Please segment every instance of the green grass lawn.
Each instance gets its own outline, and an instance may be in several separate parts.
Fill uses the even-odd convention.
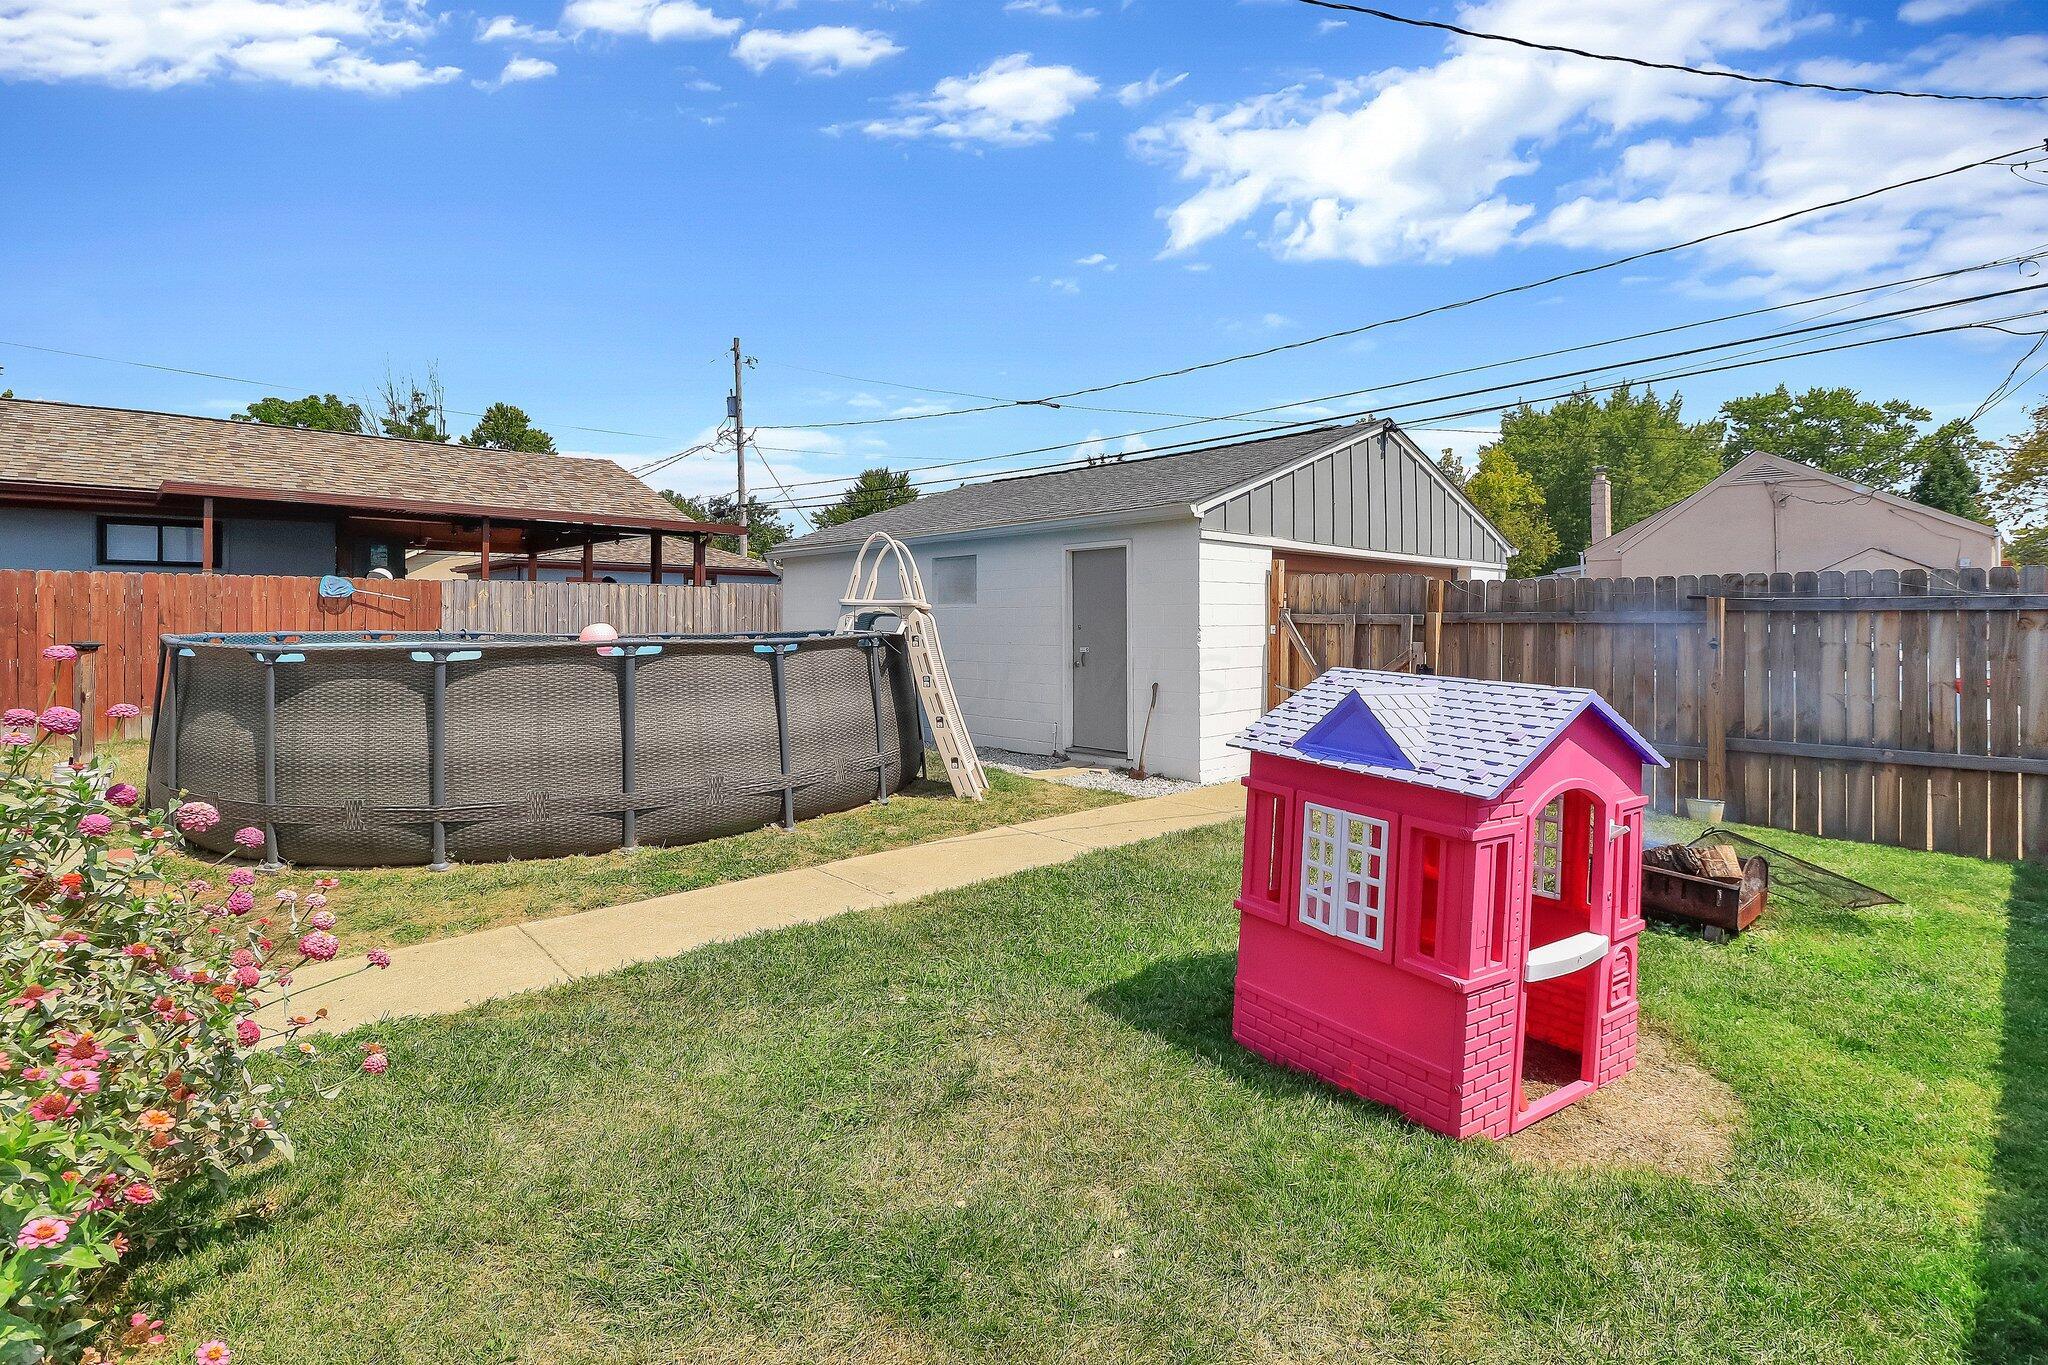
[[[1780,901],[1761,928],[1724,947],[1666,931],[1647,936],[1641,972],[1647,1025],[1740,1096],[1734,1164],[1705,1180],[1624,1167],[1570,1172],[1513,1160],[1501,1145],[1451,1142],[1245,1054],[1228,1039],[1239,829],[1222,825],[899,906],[752,938],[465,1013],[376,1030],[395,1058],[387,1078],[297,1117],[298,1160],[239,1177],[220,1204],[180,1210],[203,1230],[136,1271],[121,1300],[168,1316],[180,1356],[202,1337],[227,1336],[243,1365],[326,1362],[985,1361],[2020,1361],[2045,1357],[2048,873],[1956,858],[1766,836],[1901,895],[1906,905],[1839,913]]]
[[[400,946],[703,887],[1124,801],[1120,796],[990,770],[990,793],[981,804],[955,800],[942,776],[917,783],[883,803],[806,820],[790,831],[768,828],[689,845],[580,857],[462,865],[438,873],[417,867],[334,871],[342,884],[332,895],[348,951]],[[117,778],[143,785],[147,744],[130,740],[101,747],[113,756]],[[274,885],[304,886],[310,872],[259,879],[258,898]],[[173,876],[206,875],[206,863],[181,857],[170,860]]]

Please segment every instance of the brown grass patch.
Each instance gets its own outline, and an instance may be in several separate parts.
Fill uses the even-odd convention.
[[[1619,1164],[1644,1167],[1701,1181],[1719,1180],[1732,1163],[1743,1107],[1734,1090],[1646,1028],[1639,1034],[1637,1064],[1632,1072],[1507,1140],[1506,1149],[1511,1158],[1528,1165],[1556,1169],[1591,1169]]]

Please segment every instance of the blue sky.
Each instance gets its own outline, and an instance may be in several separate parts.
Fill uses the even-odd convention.
[[[1120,433],[1172,419],[1038,409],[867,427],[800,429],[956,402],[896,384],[1028,398],[1292,340],[1762,217],[2048,138],[2048,105],[1966,105],[1766,90],[1467,42],[1275,0],[590,1],[469,9],[418,0],[0,0],[0,116],[10,167],[0,194],[0,339],[261,379],[282,392],[368,393],[386,372],[438,362],[453,409],[519,402],[568,449],[639,462],[702,439],[722,414],[731,336],[762,362],[749,375],[748,417],[784,480],[822,480],[877,463],[920,466]],[[1990,168],[1847,212],[1432,320],[1083,401],[1202,416],[1295,400],[2019,253],[2048,244],[2048,187]],[[1503,0],[1459,6],[1414,1],[1406,11],[1590,48],[1816,80],[1972,91],[2048,92],[2048,34],[2024,0],[1811,4],[1780,0]],[[2029,343],[1973,332],[1680,381],[1691,414],[1769,384],[1843,383],[1966,416]],[[28,396],[223,415],[265,390],[4,346],[0,384]],[[729,485],[731,460],[697,455],[655,481],[700,492]],[[2045,397],[2046,377],[1985,419],[1996,435]],[[1422,440],[1471,452],[1492,420],[1482,415]],[[2011,268],[1970,278],[1975,291],[2030,282]],[[1674,340],[1745,336],[1772,319]],[[1924,289],[1869,305],[1893,308],[1939,296]],[[1478,379],[1399,391],[1423,400]],[[1533,378],[1572,359],[1503,372]]]

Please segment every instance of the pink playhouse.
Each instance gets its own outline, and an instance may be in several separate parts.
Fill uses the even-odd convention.
[[[1644,765],[1666,760],[1593,691],[1334,668],[1232,741],[1251,753],[1233,1034],[1259,1054],[1391,1107],[1445,1135],[1506,1137],[1626,1073],[1635,1059]]]

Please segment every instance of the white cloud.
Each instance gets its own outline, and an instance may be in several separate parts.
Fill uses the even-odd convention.
[[[1085,19],[1099,17],[1100,11],[1092,7],[1071,7],[1058,0],[1009,0],[1004,6],[1005,12],[1059,19]]]
[[[520,56],[508,60],[497,79],[490,82],[474,82],[480,89],[500,89],[513,84],[548,78],[558,74],[558,69],[554,63],[542,59]]]
[[[1113,272],[1116,268],[1116,264],[1108,259],[1107,254],[1097,251],[1073,261],[1076,266],[1099,268],[1107,272]]]
[[[691,0],[570,0],[562,12],[561,27],[572,33],[596,32],[647,37],[653,41],[714,39],[728,37],[743,27],[742,19],[726,18]]]
[[[478,42],[523,42],[558,43],[564,40],[562,34],[552,29],[542,29],[526,23],[512,16],[500,15],[478,23],[476,37]]]
[[[961,143],[1020,145],[1048,140],[1053,127],[1100,90],[1100,82],[1068,65],[1034,65],[1029,53],[1016,53],[998,59],[976,74],[940,79],[929,97],[905,97],[899,116],[867,122],[862,129],[873,137],[933,137]]]
[[[1044,287],[1052,292],[1065,295],[1078,295],[1080,288],[1079,282],[1071,277],[1032,276],[1030,282]]]
[[[821,26],[795,31],[756,29],[743,34],[735,46],[732,55],[758,75],[776,62],[787,62],[810,74],[835,75],[850,69],[864,69],[903,50],[884,33],[845,26]]]
[[[2001,0],[1908,0],[1898,11],[1899,20],[1911,24],[1930,24],[1945,21],[2001,2]]]
[[[1182,72],[1166,78],[1161,72],[1155,71],[1144,80],[1124,85],[1117,90],[1117,99],[1127,107],[1135,107],[1180,84],[1187,79],[1188,73]]]
[[[417,4],[379,0],[0,0],[0,79],[87,80],[157,89],[223,76],[376,93],[392,93],[455,80],[463,73],[455,66],[429,66],[416,58],[383,55],[390,47],[424,40],[432,25]]]
[[[1648,247],[1828,200],[2038,139],[2037,114],[1991,106],[1945,107],[1939,120],[1911,102],[1732,87],[1677,75],[1462,42],[1434,65],[1307,83],[1158,123],[1133,139],[1140,151],[1172,164],[1196,189],[1166,212],[1168,254],[1185,252],[1228,232],[1246,231],[1279,258],[1382,264],[1399,260],[1450,261],[1538,243],[1604,250]],[[1820,283],[1921,260],[1960,262],[2004,254],[2048,237],[2048,197],[2017,195],[2002,172],[1988,170],[1775,229],[1744,234],[1684,258],[1746,289]],[[1789,0],[1668,0],[1651,10],[1632,0],[1498,0],[1459,11],[1461,23],[1667,61],[1726,62],[1782,43],[1796,31]],[[2021,40],[1950,44],[1886,75],[1895,81],[1929,79],[1929,63],[1995,65],[2017,82],[2048,57]],[[1558,190],[1558,166],[1581,177]]]

